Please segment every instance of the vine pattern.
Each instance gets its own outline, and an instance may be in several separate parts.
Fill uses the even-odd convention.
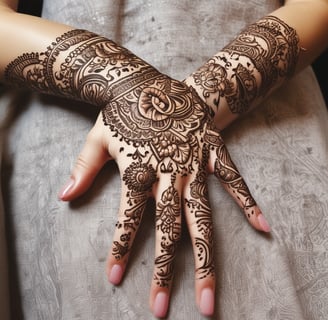
[[[24,53],[9,64],[5,71],[5,80],[18,86],[26,86],[38,91],[86,101],[102,108],[103,121],[111,133],[112,139],[120,144],[118,159],[128,159],[128,165],[122,167],[121,176],[125,187],[127,200],[122,219],[115,224],[121,235],[113,241],[112,255],[119,261],[130,252],[134,236],[140,224],[147,201],[153,191],[154,186],[166,181],[156,204],[156,229],[160,236],[160,249],[155,260],[156,269],[154,279],[159,287],[168,287],[173,275],[173,261],[181,233],[181,205],[184,204],[192,220],[196,222],[197,234],[193,237],[195,254],[198,264],[197,274],[201,278],[214,276],[213,230],[207,186],[207,167],[211,152],[216,154],[215,174],[223,184],[231,190],[234,197],[248,210],[256,204],[245,183],[231,159],[220,135],[213,125],[214,114],[211,108],[199,97],[194,88],[164,75],[128,50],[105,38],[84,30],[71,30],[53,41],[45,52]],[[194,75],[195,83],[202,85],[204,98],[214,97],[217,107],[222,96],[226,98],[233,112],[243,112],[247,103],[258,95],[258,91],[265,92],[278,77],[290,74],[292,67],[291,61],[296,53],[292,49],[291,56],[286,55],[285,46],[294,35],[276,19],[270,17],[249,28],[218,56],[212,59]],[[182,196],[180,182],[192,177],[189,196]],[[268,49],[260,51],[259,38],[264,39]],[[245,65],[240,63],[247,52],[250,62]],[[257,85],[257,72],[262,78],[259,91]],[[229,68],[234,70],[234,75],[229,77]],[[269,54],[270,64],[265,62]],[[236,61],[237,65],[232,65],[231,60]],[[278,52],[278,60],[273,58]]]
[[[200,87],[201,93],[208,103],[218,109],[222,98],[228,106],[231,112],[237,114],[242,114],[247,112],[254,101],[260,97],[264,97],[276,86],[286,78],[292,76],[295,70],[300,48],[298,45],[299,41],[296,31],[279,18],[274,16],[266,16],[255,23],[250,25],[246,28],[231,42],[192,75],[195,84]]]

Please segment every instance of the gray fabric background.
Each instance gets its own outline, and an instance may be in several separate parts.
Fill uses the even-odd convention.
[[[88,193],[72,204],[62,203],[57,200],[57,192],[65,182],[97,114],[97,110],[82,104],[23,92],[15,96],[3,94],[0,100],[4,115],[4,137],[5,154],[3,170],[5,213],[8,225],[14,318],[56,320],[152,319],[148,306],[148,297],[152,274],[154,251],[154,217],[152,205],[147,210],[123,284],[117,288],[108,284],[105,275],[105,261],[116,221],[120,195],[120,180],[115,164],[107,164]],[[233,158],[246,180],[272,227],[271,238],[252,230],[240,211],[214,178],[210,177],[211,199],[215,225],[217,276],[218,276],[216,314],[212,319],[229,320],[325,320],[328,313],[328,236],[327,232],[328,220],[328,115],[312,70],[308,69],[298,75],[252,113],[234,124],[224,132],[225,141]],[[147,1],[135,0],[89,1],[47,0],[44,4],[44,17],[94,31],[119,42],[170,76],[183,79],[222,47],[247,24],[268,13],[278,6],[278,1],[240,1],[236,0],[206,1]],[[195,307],[192,249],[185,231],[176,261],[176,274],[169,319],[203,319]]]

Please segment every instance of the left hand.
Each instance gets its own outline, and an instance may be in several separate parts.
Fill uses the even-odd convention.
[[[140,224],[148,198],[154,196],[156,203],[156,253],[154,274],[151,288],[150,305],[155,315],[161,317],[166,315],[173,275],[173,262],[181,231],[182,211],[184,213],[193,245],[195,261],[196,299],[201,312],[206,315],[213,314],[214,308],[215,274],[213,248],[213,227],[207,187],[207,173],[214,173],[222,184],[242,209],[252,226],[257,230],[270,231],[246,184],[233,163],[218,131],[214,126],[212,112],[191,87],[159,74],[157,78],[147,82],[136,89],[130,88],[118,99],[114,98],[105,106],[88,138],[72,174],[74,185],[60,197],[64,200],[71,200],[86,190],[106,160],[113,159],[117,162],[122,180],[121,203],[112,248],[108,257],[107,268],[109,282],[116,284],[121,282],[136,233]]]
[[[117,162],[122,180],[122,194],[118,220],[112,248],[107,264],[108,279],[116,285],[121,281],[136,232],[139,226],[148,198],[154,196],[156,203],[156,250],[155,267],[150,296],[151,308],[156,316],[163,317],[167,311],[173,274],[173,262],[181,231],[181,212],[184,212],[193,245],[195,258],[196,300],[201,312],[207,315],[213,314],[215,281],[213,246],[213,227],[207,187],[207,174],[212,171],[243,210],[251,224],[258,230],[268,231],[267,225],[263,224],[264,219],[245,183],[233,163],[213,122],[213,112],[200,98],[194,89],[161,73],[126,49],[105,38],[83,30],[71,30],[49,45],[45,53],[26,53],[11,62],[6,69],[5,75],[8,82],[18,85],[27,85],[35,90],[82,100],[102,107],[102,112],[90,134],[74,169],[69,183],[60,194],[60,199],[70,201],[85,191],[106,161],[113,159]]]

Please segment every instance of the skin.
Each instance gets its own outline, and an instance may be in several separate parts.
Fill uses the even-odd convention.
[[[223,129],[232,121],[255,106],[292,74],[307,65],[328,43],[322,28],[327,25],[327,1],[289,1],[286,6],[276,11],[244,31],[249,36],[260,37],[263,20],[271,25],[269,34],[274,30],[273,21],[295,34],[288,38],[283,31],[281,37],[289,54],[280,54],[281,71],[269,65],[265,70],[258,68],[261,57],[248,56],[237,52],[240,65],[246,67],[251,60],[253,67],[244,72],[239,83],[234,82],[238,69],[226,67],[221,61],[229,61],[236,50],[234,40],[182,83],[163,75],[127,50],[104,38],[66,26],[15,13],[15,3],[4,0],[0,8],[1,20],[8,28],[0,28],[0,39],[7,39],[6,45],[10,48],[0,59],[0,74],[7,82],[30,87],[35,90],[91,102],[103,109],[94,127],[90,132],[69,181],[60,194],[61,200],[70,201],[85,192],[105,162],[111,159],[118,161],[122,180],[122,195],[117,227],[108,259],[107,272],[111,282],[118,284],[122,279],[135,234],[138,228],[147,199],[154,196],[156,203],[156,252],[154,274],[150,292],[150,306],[155,315],[161,317],[167,313],[169,294],[172,283],[174,253],[180,237],[181,223],[181,210],[183,206],[195,254],[195,271],[196,301],[202,313],[212,314],[213,310],[204,309],[201,302],[204,290],[208,293],[207,298],[214,305],[215,278],[212,248],[213,237],[210,206],[208,202],[206,179],[207,173],[214,173],[239,204],[252,225],[258,230],[269,231],[260,222],[261,213],[228,153],[217,128]],[[32,33],[34,37],[24,37],[25,41],[14,41],[21,30]],[[274,43],[268,35],[263,52],[270,52]],[[209,92],[208,82],[202,81],[210,76],[217,85]],[[317,19],[310,19],[306,29],[300,17],[312,15]],[[107,48],[96,51],[90,57],[83,48],[97,48]],[[242,99],[237,95],[241,88],[257,88],[246,92]],[[60,50],[53,44],[55,38],[58,43],[68,44],[65,50]],[[236,101],[242,101],[245,107],[237,108],[231,97]],[[93,76],[93,83],[87,82],[90,71]],[[157,297],[161,298],[162,310],[157,305]],[[77,63],[76,56],[82,57],[82,66]],[[69,44],[78,43],[80,51]],[[43,53],[46,53],[54,59],[45,59]],[[82,81],[83,86],[77,86],[77,80]],[[233,90],[227,91],[227,84]]]
[[[313,62],[316,57],[328,47],[328,39],[326,31],[328,27],[328,0],[286,0],[284,6],[270,13],[271,20],[278,19],[283,22],[283,30],[295,31],[299,41],[298,44],[300,51],[298,55],[289,50],[271,51],[275,45],[279,43],[277,38],[277,43],[274,42],[272,37],[266,39],[267,45],[261,49],[263,53],[255,57],[241,52],[231,47],[238,37],[217,53],[195,72],[185,79],[186,83],[193,86],[198,93],[213,110],[215,114],[215,124],[221,131],[229,125],[229,124],[254,108],[275,90],[283,84],[285,80],[289,78],[294,74],[300,71]],[[238,63],[245,68],[249,76],[248,79],[253,78],[253,89],[243,98],[238,95],[238,88],[234,82],[236,62],[231,56],[235,53],[234,57],[238,56]],[[218,67],[214,70],[217,73],[213,80],[220,84],[208,94],[204,82],[199,79],[198,75],[211,65],[221,66],[225,73],[220,72]],[[259,69],[257,63],[262,59],[267,60],[266,55],[271,52],[271,58],[275,58],[279,57],[280,65],[276,70],[268,65],[266,69]],[[284,49],[291,48],[287,43],[291,40],[290,35],[281,31],[279,38],[280,44],[287,44]],[[263,28],[253,26],[248,27],[250,33],[256,36],[259,41]],[[225,85],[232,84],[234,92],[227,97]],[[244,107],[238,108],[230,100],[235,94],[238,102]],[[250,84],[241,81],[239,87],[247,88]],[[223,60],[227,58],[227,61],[232,63],[232,67],[227,67]],[[293,65],[294,70],[290,69],[290,65]],[[247,66],[249,61],[252,67]],[[303,23],[305,18],[308,23]],[[207,72],[208,78],[211,72]],[[289,63],[285,64],[288,59]]]
[[[102,111],[96,124],[96,128],[102,127],[107,154],[103,161],[113,158],[118,164],[122,180],[122,191],[121,204],[112,247],[108,258],[107,269],[109,281],[119,283],[121,276],[117,272],[114,278],[111,270],[125,269],[134,239],[149,197],[153,196],[156,201],[156,252],[154,273],[151,294],[151,306],[155,304],[159,293],[167,305],[173,276],[173,264],[175,253],[181,234],[181,211],[184,210],[195,253],[196,280],[199,285],[208,288],[210,283],[213,300],[215,279],[214,268],[212,218],[208,197],[206,180],[209,165],[214,168],[214,173],[243,210],[250,223],[258,230],[264,231],[258,220],[261,213],[246,184],[233,163],[220,135],[213,122],[213,112],[198,95],[194,89],[161,73],[124,48],[105,38],[84,30],[71,30],[58,37],[48,46],[45,52],[24,53],[8,64],[4,73],[6,82],[20,86],[26,86],[36,91],[82,100],[101,107]],[[167,312],[159,313],[156,306],[153,311],[158,316],[162,316]]]

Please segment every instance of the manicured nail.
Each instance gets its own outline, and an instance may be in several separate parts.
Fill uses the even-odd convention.
[[[208,288],[204,288],[201,293],[200,302],[199,308],[201,313],[206,316],[210,316],[213,315],[214,311],[214,293],[212,289]]]
[[[162,318],[166,316],[167,311],[169,302],[169,298],[167,293],[165,292],[158,292],[155,299],[153,307],[153,312],[155,317]]]
[[[268,232],[270,232],[271,229],[263,214],[259,214],[257,217],[259,223],[263,231]]]
[[[74,185],[75,181],[73,178],[70,178],[70,179],[64,186],[59,193],[58,197],[60,198],[58,199],[65,200],[66,196]]]
[[[118,285],[121,281],[123,274],[123,269],[121,265],[115,264],[112,268],[108,277],[108,281],[115,285]]]

